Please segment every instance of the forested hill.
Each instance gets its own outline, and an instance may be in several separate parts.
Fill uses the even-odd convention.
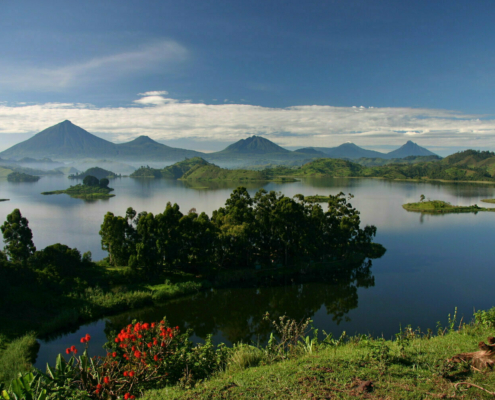
[[[152,168],[148,166],[142,166],[131,174],[130,176],[134,178],[156,178],[179,179],[187,172],[206,165],[212,165],[200,157],[195,157],[193,158],[187,159],[161,169]]]
[[[225,169],[210,163],[199,157],[184,160],[162,169],[155,169],[148,166],[140,168],[130,175],[132,178],[158,178],[190,180],[229,180],[233,181],[254,180],[269,180],[269,177],[265,171],[259,171],[239,169]]]
[[[410,164],[395,163],[381,166],[365,166],[350,161],[335,159],[319,159],[297,168],[288,168],[280,167],[273,169],[273,174],[280,176],[322,176],[345,177],[378,177],[392,179],[424,179],[458,181],[495,181],[495,153],[481,152],[473,150],[466,151],[454,154],[440,161],[433,161]]]

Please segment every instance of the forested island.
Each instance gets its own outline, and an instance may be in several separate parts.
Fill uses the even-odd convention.
[[[191,181],[195,180],[224,181],[263,181],[292,182],[299,178],[320,177],[377,178],[399,180],[430,181],[431,180],[465,182],[495,183],[495,153],[486,151],[467,150],[442,159],[437,156],[420,157],[414,156],[399,160],[379,160],[362,158],[354,161],[334,158],[322,158],[314,160],[303,165],[290,167],[278,165],[269,168],[251,169],[225,169],[210,163],[199,157],[184,160],[162,169],[143,166],[129,175],[134,178],[161,178]]]
[[[401,206],[408,211],[419,212],[427,214],[434,214],[457,213],[468,213],[473,212],[475,213],[485,211],[495,211],[495,208],[486,208],[480,207],[476,204],[469,206],[460,206],[452,205],[447,202],[437,200],[433,200],[423,201],[413,203],[408,203]]]
[[[69,189],[44,192],[40,194],[46,195],[67,194],[72,197],[86,199],[86,200],[99,199],[114,197],[115,195],[110,193],[115,189],[107,187],[110,181],[106,178],[99,179],[91,175],[87,175],[83,180],[83,184],[79,184],[74,186],[67,188]]]
[[[280,177],[272,175],[270,169],[260,170],[234,169],[226,169],[210,163],[199,157],[184,160],[162,169],[157,169],[143,166],[131,174],[130,177],[135,178],[161,178],[194,181],[192,180],[202,181],[206,180],[211,181],[235,181],[239,182],[246,181],[264,181],[293,182],[297,180],[289,177]]]
[[[91,168],[90,168],[85,171],[78,174],[71,174],[67,177],[70,179],[77,179],[84,180],[87,176],[91,176],[95,177],[99,179],[113,178],[119,175],[111,171],[98,167],[93,167]]]
[[[12,172],[7,176],[7,180],[10,182],[37,182],[40,178],[40,176],[36,176],[20,172]]]

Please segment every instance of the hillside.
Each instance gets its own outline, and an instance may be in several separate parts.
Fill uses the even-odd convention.
[[[323,153],[328,157],[335,158],[345,158],[349,159],[366,158],[384,158],[384,154],[376,151],[368,150],[362,148],[358,146],[353,143],[345,143],[339,146],[331,148],[323,147],[314,147],[313,149]]]
[[[272,169],[273,175],[286,176],[321,176],[344,177],[377,177],[391,179],[439,180],[458,181],[478,181],[495,182],[495,175],[492,170],[495,164],[482,165],[492,158],[485,154],[476,154],[470,150],[451,156],[453,160],[448,157],[440,161],[419,162],[412,164],[397,163],[380,166],[366,166],[350,161],[339,159],[319,159],[306,164],[298,168],[286,168],[280,167]],[[467,165],[474,162],[475,166]]]
[[[281,147],[269,140],[259,136],[253,136],[246,139],[242,139],[230,145],[222,151],[215,153],[210,153],[215,155],[224,154],[245,154],[256,155],[276,153],[280,153],[287,154],[292,152]]]
[[[423,147],[422,147],[411,141],[407,141],[404,145],[397,149],[386,154],[386,158],[392,159],[395,158],[404,158],[410,156],[435,156],[437,155],[430,151]]]
[[[442,160],[442,158],[436,155],[431,156],[408,156],[404,158],[395,158],[391,159],[377,158],[359,158],[352,161],[361,165],[366,166],[381,166],[391,164],[414,164],[428,162],[433,162]]]
[[[111,177],[116,177],[114,176],[118,175],[111,171],[106,170],[98,167],[92,167],[94,168],[90,168],[84,172],[79,173],[81,174],[73,175],[68,175],[69,179],[83,179],[87,176],[93,176],[99,179]]]
[[[178,179],[182,177],[186,172],[204,165],[211,165],[206,161],[198,156],[193,158],[184,160],[162,169],[158,169],[142,166],[137,170],[133,172],[130,176],[134,178],[159,178]]]
[[[383,153],[371,150],[364,149],[352,143],[345,143],[339,146],[331,148],[323,147],[316,147],[306,148],[295,150],[298,152],[303,152],[310,154],[311,150],[324,154],[328,157],[355,160],[363,158],[370,159],[400,159],[412,156],[436,156],[435,154],[411,141],[409,141],[399,148],[388,153]]]
[[[185,157],[193,157],[203,154],[195,151],[174,148],[158,143],[144,135],[126,143],[116,144],[99,138],[67,120],[41,131],[26,141],[15,145],[1,153],[1,157],[19,158],[32,157],[36,158],[47,157],[62,160],[67,159],[94,158],[124,159],[145,160],[179,160]]]

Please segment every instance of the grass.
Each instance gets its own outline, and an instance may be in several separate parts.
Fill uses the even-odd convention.
[[[31,365],[35,360],[39,345],[34,334],[33,333],[29,333],[9,343],[0,342],[0,344],[3,348],[0,352],[0,384],[5,384],[17,377],[19,373],[27,372],[31,370]]]
[[[482,199],[481,201],[483,202],[490,203],[495,203],[495,199]]]
[[[435,214],[436,213],[461,213],[468,212],[491,211],[495,211],[495,209],[491,208],[483,208],[476,205],[468,206],[454,206],[447,202],[436,200],[432,200],[430,201],[426,201],[414,203],[407,203],[402,206],[405,210],[410,211]]]
[[[488,371],[476,372],[467,365],[450,363],[448,359],[459,353],[477,350],[477,344],[493,334],[493,328],[480,325],[464,325],[458,330],[452,330],[435,337],[420,334],[410,330],[394,341],[370,338],[366,336],[351,338],[346,344],[339,346],[335,344],[319,345],[312,353],[302,352],[282,362],[264,365],[257,352],[241,357],[239,352],[234,352],[229,366],[211,379],[197,384],[194,388],[184,389],[179,386],[146,392],[144,400],[179,399],[299,399],[307,398],[322,399],[338,398],[343,399],[432,399],[437,398],[486,399],[494,397],[480,389],[462,384],[455,388],[456,383],[465,382],[477,385],[490,391],[495,391],[495,373]],[[368,382],[369,392],[362,389],[364,382]],[[245,360],[236,362],[236,357]]]

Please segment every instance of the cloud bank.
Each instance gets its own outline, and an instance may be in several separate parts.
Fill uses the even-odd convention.
[[[197,141],[234,141],[253,135],[261,135],[283,146],[314,146],[331,147],[350,141],[362,146],[401,145],[407,140],[413,140],[423,146],[453,146],[495,149],[495,120],[477,115],[470,115],[447,110],[405,108],[341,107],[312,105],[283,108],[273,108],[241,104],[225,104],[213,105],[183,101],[165,97],[168,93],[164,91],[146,91],[128,107],[114,107],[98,108],[88,104],[64,103],[52,103],[28,105],[16,105],[0,104],[0,135],[35,133],[67,119],[92,133],[111,136],[115,142],[128,141],[140,135],[146,135],[156,140],[167,140],[186,139]]]

